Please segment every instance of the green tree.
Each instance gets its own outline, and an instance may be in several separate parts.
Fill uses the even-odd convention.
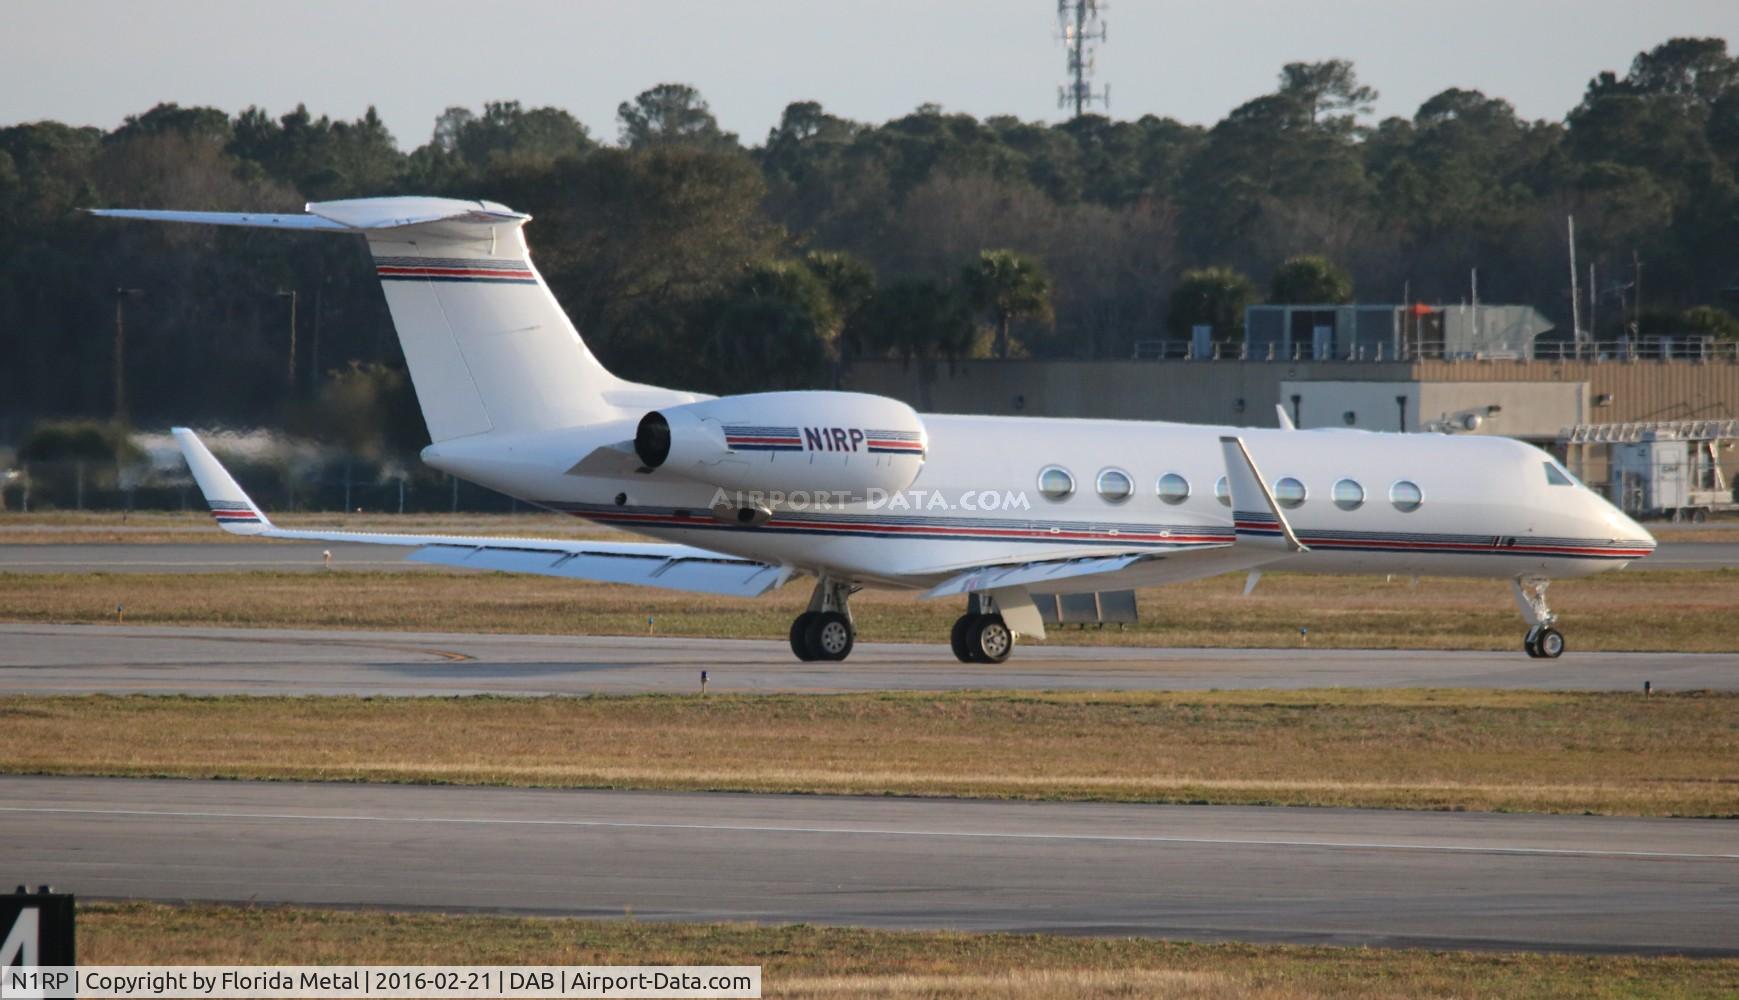
[[[864,261],[846,252],[814,250],[806,254],[801,262],[815,277],[826,291],[831,308],[832,323],[826,331],[835,362],[832,382],[836,388],[839,384],[845,367],[854,355],[862,351],[863,346],[852,339],[852,333],[858,329],[857,317],[876,291],[876,275],[874,269]]]
[[[633,101],[620,103],[617,113],[622,145],[635,149],[657,146],[682,145],[703,148],[737,147],[737,135],[721,130],[707,103],[695,88],[686,84],[664,83],[642,92]]]
[[[1185,271],[1171,296],[1167,326],[1175,338],[1187,338],[1196,325],[1212,326],[1214,339],[1223,342],[1234,342],[1243,336],[1245,309],[1258,300],[1256,285],[1242,273],[1226,266]]]
[[[1274,273],[1270,284],[1269,302],[1277,304],[1343,304],[1353,301],[1353,285],[1351,277],[1346,271],[1325,257],[1314,255],[1302,255],[1288,259]]]
[[[1708,336],[1727,341],[1739,341],[1739,319],[1720,307],[1704,305],[1690,308],[1681,315],[1680,324],[1684,330],[1691,333]]]
[[[1052,302],[1052,283],[1042,264],[1034,258],[1009,250],[983,250],[977,258],[962,269],[961,280],[971,306],[990,323],[994,331],[995,356],[1002,359],[1009,358],[1012,326],[1017,321],[1053,322],[1054,317]]]
[[[1279,94],[1294,99],[1307,110],[1310,122],[1314,124],[1325,121],[1350,123],[1356,115],[1369,113],[1379,95],[1375,89],[1360,83],[1354,65],[1348,60],[1335,59],[1316,63],[1297,62],[1286,64],[1280,74]]]
[[[754,265],[725,299],[714,322],[705,353],[706,371],[713,388],[728,392],[816,388],[831,382],[833,350],[832,337],[837,326],[836,315],[826,286],[807,266],[797,261],[772,261]]]
[[[931,393],[937,359],[952,362],[970,353],[976,334],[968,303],[955,289],[938,282],[920,279],[907,279],[884,285],[866,305],[861,317],[862,338],[871,348],[901,360],[904,365],[919,364],[920,403],[926,410],[932,406]]]

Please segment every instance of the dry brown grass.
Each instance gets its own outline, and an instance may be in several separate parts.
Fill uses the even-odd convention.
[[[645,634],[652,615],[658,634],[782,639],[809,596],[809,583],[802,580],[757,601],[501,574],[248,572],[205,574],[0,574],[0,622],[100,622],[112,620],[115,604],[125,604],[130,624],[253,626],[562,634]],[[1242,577],[1228,577],[1139,592],[1141,622],[1127,629],[1053,629],[1051,641],[1068,644],[1271,647],[1297,647],[1304,626],[1311,646],[1337,648],[1516,649],[1524,629],[1505,583],[1491,580],[1427,579],[1413,587],[1408,580],[1271,574],[1250,598],[1241,597]],[[1552,597],[1574,650],[1717,651],[1739,650],[1739,570],[1652,572],[1627,571],[1553,584]],[[852,602],[863,640],[941,642],[960,609],[955,601],[919,601],[911,594],[865,591]]]
[[[1020,998],[1153,997],[1220,998],[1513,997],[1543,998],[1724,997],[1739,993],[1739,960],[1207,944],[1034,935],[899,932],[804,926],[703,925],[298,908],[96,903],[80,907],[80,959],[90,964],[761,964],[764,996],[791,998]]]
[[[150,543],[221,544],[259,540],[227,533],[216,526],[204,510],[177,512],[66,511],[0,514],[0,544],[145,544]],[[400,533],[458,534],[501,537],[581,538],[592,539],[632,537],[616,530],[566,515],[550,513],[492,514],[415,514],[307,512],[269,514],[276,525],[287,528]]]
[[[643,696],[566,699],[431,698],[425,699],[107,697],[0,698],[0,769],[6,772],[950,796],[1715,816],[1739,816],[1739,695],[1583,694],[1509,691],[1320,690],[1103,694],[1054,693],[870,694],[811,696]]]

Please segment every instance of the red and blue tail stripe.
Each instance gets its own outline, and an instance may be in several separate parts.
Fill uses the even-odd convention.
[[[920,433],[908,431],[874,430],[866,430],[865,449],[871,453],[896,454],[914,454],[922,456],[926,450]]]
[[[416,280],[450,282],[469,282],[505,284],[537,284],[537,276],[528,263],[522,260],[483,258],[453,258],[382,256],[375,259],[378,277],[384,281]]]
[[[774,452],[803,450],[803,443],[797,427],[738,425],[724,427],[727,447],[737,451]]]
[[[248,503],[235,501],[209,500],[208,504],[215,519],[221,524],[238,523],[261,523],[261,519]]]

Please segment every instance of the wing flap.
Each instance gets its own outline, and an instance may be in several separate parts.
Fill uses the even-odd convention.
[[[409,555],[409,561],[460,568],[565,578],[743,597],[756,597],[783,584],[790,575],[787,568],[671,545],[661,552],[654,546],[643,546],[640,552],[577,549],[564,553],[542,548],[519,548],[509,544],[468,546],[449,544],[430,544]]]

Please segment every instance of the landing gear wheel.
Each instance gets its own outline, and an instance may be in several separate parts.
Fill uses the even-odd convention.
[[[803,661],[812,661],[819,658],[811,652],[812,648],[807,639],[807,634],[809,627],[818,613],[807,611],[798,616],[793,622],[789,634],[790,647],[797,658]]]
[[[827,611],[814,614],[805,631],[805,644],[813,659],[833,661],[845,660],[853,648],[855,636],[849,620],[839,612]]]
[[[1015,637],[1000,614],[976,615],[967,632],[968,646],[975,662],[986,663],[1000,663],[1006,660],[1012,651]]]
[[[969,640],[971,630],[980,616],[976,614],[968,613],[957,619],[952,628],[950,639],[952,651],[959,661],[965,663],[976,662]]]
[[[1540,658],[1559,658],[1565,649],[1565,641],[1563,635],[1554,628],[1547,627],[1539,632],[1534,641],[1535,655]]]

